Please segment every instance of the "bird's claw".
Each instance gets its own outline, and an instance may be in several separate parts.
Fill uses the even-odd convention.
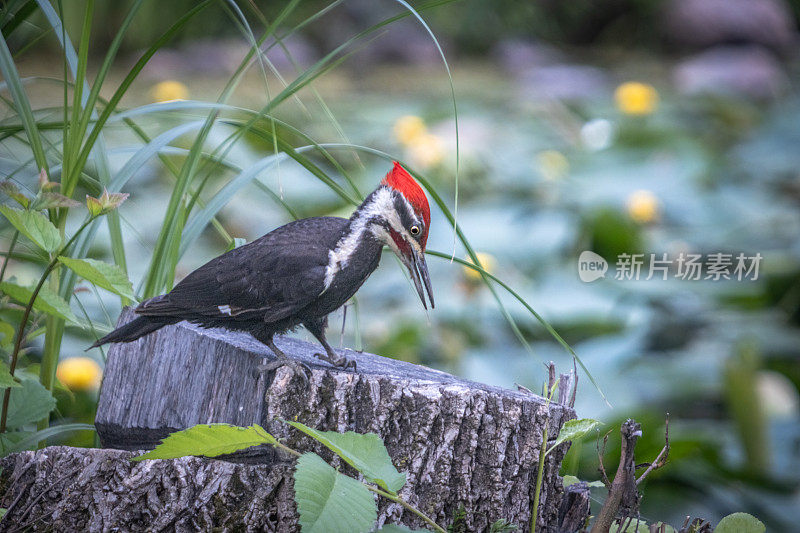
[[[356,361],[345,356],[337,354],[334,352],[330,354],[324,353],[315,353],[314,355],[318,358],[328,362],[334,366],[340,368],[347,370],[348,369],[356,370]]]
[[[257,366],[257,371],[260,373],[266,373],[274,371],[283,366],[288,366],[293,370],[294,374],[300,377],[306,385],[308,384],[311,371],[310,367],[304,363],[287,357],[278,357],[277,359],[266,364]]]

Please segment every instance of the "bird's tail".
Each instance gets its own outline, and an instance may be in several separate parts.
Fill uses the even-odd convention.
[[[180,319],[169,317],[138,317],[114,330],[107,335],[99,339],[87,349],[95,348],[110,342],[130,342],[155,331],[167,325],[178,322]]]

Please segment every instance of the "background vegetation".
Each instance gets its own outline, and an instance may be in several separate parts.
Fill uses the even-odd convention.
[[[776,12],[754,31],[726,25],[723,9],[702,18],[705,27],[729,28],[699,42],[675,29],[676,5],[692,2],[467,2],[413,3],[441,43],[452,68],[459,118],[459,224],[485,268],[507,283],[572,345],[613,407],[609,407],[581,373],[578,416],[602,419],[610,430],[631,415],[643,424],[640,456],[653,458],[662,447],[665,412],[670,412],[671,464],[648,477],[643,508],[647,520],[680,523],[688,513],[713,520],[734,511],[748,511],[778,531],[797,520],[800,462],[800,278],[798,192],[800,106],[796,84],[796,3],[760,2]],[[294,217],[328,214],[347,216],[358,199],[376,185],[392,157],[405,161],[439,196],[429,247],[468,260],[463,242],[455,242],[447,217],[455,208],[456,145],[450,82],[433,39],[413,13],[397,2],[168,2],[27,2],[4,2],[0,16],[3,38],[0,131],[0,172],[28,199],[19,204],[6,186],[5,207],[42,213],[58,232],[59,245],[78,235],[69,250],[43,246],[2,219],[3,266],[2,347],[9,365],[27,296],[55,259],[20,346],[19,385],[11,395],[9,430],[0,440],[6,452],[41,441],[94,445],[94,434],[72,424],[91,423],[105,352],[82,350],[114,324],[121,305],[162,292],[183,275],[238,242],[251,240]],[[400,269],[388,259],[364,287],[349,312],[340,343],[444,369],[482,381],[512,387],[515,382],[538,389],[551,358],[564,371],[572,366],[571,356],[513,296],[456,263],[430,259],[438,308],[425,317]],[[682,253],[763,255],[758,280],[614,280],[613,265],[619,253]],[[96,273],[71,269],[58,255],[113,263],[134,285],[102,285]],[[588,443],[571,451],[564,471],[592,481],[598,478],[596,446]],[[613,264],[605,279],[583,284],[577,276],[578,255],[592,249]],[[131,194],[119,209],[92,219],[83,199],[104,189]],[[331,318],[331,340],[342,326],[340,315]],[[252,53],[254,42],[266,51],[262,57]]]

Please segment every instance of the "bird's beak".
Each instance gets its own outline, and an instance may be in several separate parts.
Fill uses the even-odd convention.
[[[425,296],[422,286],[423,282],[431,305],[431,309],[435,307],[431,283],[427,266],[425,259],[424,254],[413,248],[408,256],[403,255],[402,259],[414,283],[416,289],[425,309],[427,309]]]

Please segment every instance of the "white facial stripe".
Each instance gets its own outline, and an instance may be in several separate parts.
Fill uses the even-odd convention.
[[[352,224],[349,233],[345,235],[329,253],[329,262],[326,269],[323,293],[329,288],[336,273],[348,264],[350,258],[355,251],[364,232],[368,230],[367,225],[370,218],[380,216],[388,220],[391,226],[396,229],[395,224],[402,229],[399,217],[394,208],[391,191],[384,187],[377,191],[372,201],[363,208]],[[389,243],[393,240],[387,236],[380,240]]]

